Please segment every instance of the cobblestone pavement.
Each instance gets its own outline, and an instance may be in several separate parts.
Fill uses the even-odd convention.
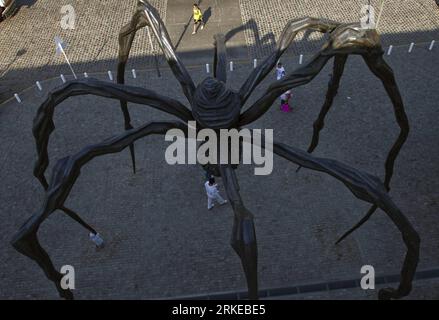
[[[347,1],[333,0],[268,0],[264,1],[244,0],[239,0],[244,24],[249,26],[245,32],[248,45],[253,57],[262,57],[268,55],[273,48],[283,29],[289,20],[307,17],[313,17],[324,18],[344,23],[359,22],[362,16],[361,9],[363,5],[368,4],[368,0],[351,0]],[[438,37],[439,21],[439,9],[433,0],[390,0],[385,3],[378,26],[378,30],[382,35],[383,43],[395,45],[416,42],[430,41]],[[302,33],[298,35],[297,39],[289,52],[296,55],[306,53],[317,50],[322,44],[322,34],[317,33]],[[375,14],[378,20],[382,0],[371,0],[371,4],[375,10]]]
[[[85,230],[61,214],[54,214],[40,229],[40,238],[58,268],[67,263],[76,267],[77,299],[114,299],[175,297],[245,289],[245,279],[238,259],[229,245],[233,213],[229,206],[207,211],[203,185],[203,173],[198,166],[167,166],[164,157],[166,145],[162,137],[151,137],[136,143],[139,168],[137,175],[132,175],[128,151],[96,159],[85,167],[67,202],[68,206],[78,211],[84,219],[96,227],[106,240],[106,249],[96,252]],[[283,287],[360,277],[360,268],[366,264],[375,266],[377,274],[395,274],[399,272],[405,251],[401,236],[384,214],[378,213],[362,228],[338,246],[333,245],[338,237],[361,218],[369,206],[354,198],[344,186],[328,176],[306,170],[296,174],[296,166],[275,157],[273,174],[266,177],[255,177],[251,166],[241,166],[238,172],[244,201],[255,216],[260,251],[259,268],[261,288]],[[429,51],[426,46],[417,46],[410,55],[403,46],[395,48],[391,56],[386,58],[395,71],[412,127],[410,137],[397,162],[391,193],[395,201],[412,222],[422,238],[420,269],[430,269],[439,266],[438,245],[439,241],[438,218],[439,156],[437,122],[439,93],[438,50]],[[33,117],[43,97],[32,89],[22,93],[23,104],[11,100],[0,106],[0,215],[2,219],[0,238],[0,299],[57,299],[56,290],[32,261],[16,253],[8,243],[16,230],[41,204],[43,193],[32,174],[35,151],[31,130]],[[316,155],[334,158],[382,177],[385,156],[398,132],[390,102],[381,85],[371,74],[359,57],[351,57],[335,105],[328,117]],[[121,132],[123,124],[118,102],[88,96],[71,98],[56,110],[55,123],[57,128],[50,142],[51,165],[63,156],[79,151],[82,147]],[[305,150],[311,136],[312,124],[319,112],[331,67],[327,65],[311,84],[293,91],[293,114],[281,114],[275,106],[253,126],[257,128],[275,128],[275,138]],[[139,78],[127,82],[153,89],[186,102],[177,83],[167,69],[159,79],[154,72],[139,72]],[[152,120],[162,120],[170,118],[141,106],[131,105],[135,126]],[[410,298],[437,297],[437,280],[417,284]],[[252,69],[251,65],[237,65],[230,82],[231,87],[238,88]],[[369,293],[346,291],[336,293],[337,298],[376,298],[376,292]],[[190,71],[197,83],[205,77],[204,67],[191,67]],[[288,72],[297,67],[296,58],[284,60]],[[43,83],[45,92],[61,82],[57,79]],[[261,84],[261,91],[273,80],[274,76]],[[305,297],[326,298],[323,293]],[[103,73],[99,78],[108,79]]]
[[[66,50],[69,59],[78,74],[85,72],[91,73],[111,70],[115,70],[118,51],[118,34],[123,25],[129,22],[134,12],[137,1],[133,0],[124,1],[114,0],[95,0],[91,3],[86,3],[81,0],[49,0],[27,1],[20,1],[25,4],[14,17],[1,23],[0,51],[2,55],[0,62],[0,75],[2,86],[8,88],[18,88],[19,91],[39,81],[57,76],[62,73],[66,75],[71,73],[63,57],[55,54],[54,36],[60,36],[68,46]],[[137,34],[131,54],[130,65],[147,66],[152,65],[153,55],[159,51],[156,41],[151,48],[146,29]],[[65,5],[72,5],[75,10],[76,17],[74,30],[66,30],[61,27],[61,19],[65,14],[61,14],[61,8]],[[155,6],[165,22],[166,14],[167,0],[151,0],[150,3]]]

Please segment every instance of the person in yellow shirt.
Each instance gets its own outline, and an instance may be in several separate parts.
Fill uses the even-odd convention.
[[[194,24],[193,35],[197,33],[198,25],[201,25],[201,30],[205,29],[204,28],[203,14],[201,10],[197,4],[194,4],[193,7],[193,12]]]

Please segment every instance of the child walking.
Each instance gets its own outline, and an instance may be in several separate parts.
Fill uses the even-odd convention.
[[[292,110],[291,106],[290,106],[289,102],[291,98],[291,92],[290,90],[281,95],[281,108],[280,106],[281,111],[286,112],[291,112]]]
[[[285,77],[286,73],[285,68],[284,68],[282,63],[280,62],[279,62],[276,68],[276,79],[279,80],[280,80]]]

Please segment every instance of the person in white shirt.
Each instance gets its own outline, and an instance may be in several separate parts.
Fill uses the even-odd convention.
[[[291,96],[291,92],[289,89],[288,91],[281,95],[281,99],[282,103],[284,103],[288,102]]]
[[[216,202],[220,204],[221,205],[227,204],[227,200],[224,200],[219,193],[218,186],[215,181],[215,180],[212,176],[205,184],[206,193],[208,198],[208,210],[211,210],[214,206],[214,202]]]
[[[283,63],[279,62],[276,68],[276,76],[277,80],[281,80],[284,76],[285,78],[286,73],[285,69],[282,64]]]

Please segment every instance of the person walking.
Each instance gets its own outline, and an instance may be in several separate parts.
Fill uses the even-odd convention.
[[[291,112],[292,110],[292,109],[289,103],[291,96],[291,92],[289,89],[288,91],[281,95],[281,108],[280,106],[281,111],[286,112]]]
[[[208,181],[205,184],[206,193],[208,198],[208,210],[211,210],[214,206],[215,201],[221,205],[225,205],[228,201],[223,199],[221,195],[219,193],[218,186],[215,181],[215,178],[211,177],[210,177]]]
[[[281,95],[281,103],[280,110],[284,112],[291,112],[292,110],[289,104],[289,101],[291,97],[291,92],[289,89],[288,91]],[[282,63],[279,61],[276,68],[276,79],[279,81],[283,79],[285,77],[286,73],[285,69]]]
[[[284,76],[285,78],[286,73],[285,69],[282,64],[283,63],[279,62],[276,68],[276,79],[279,80],[281,80]]]
[[[197,33],[198,26],[201,25],[201,30],[205,29],[204,28],[203,14],[201,10],[197,4],[194,4],[193,7],[194,28],[193,31],[192,35],[193,35]]]

